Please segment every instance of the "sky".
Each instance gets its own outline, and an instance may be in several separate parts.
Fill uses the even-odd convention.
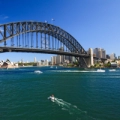
[[[116,53],[117,56],[120,56],[120,4],[120,0],[0,0],[0,24],[12,22],[23,21],[28,21],[30,20],[42,22],[48,21],[48,23],[51,23],[63,29],[72,35],[82,45],[85,50],[88,50],[88,48],[96,48],[96,47],[105,49],[107,54]],[[16,62],[22,59],[25,61],[34,61],[34,57],[38,58],[37,59],[37,60],[46,59],[50,60],[51,56],[53,56],[53,55],[33,53],[16,53],[10,52],[8,53],[0,53],[0,60],[5,60],[8,58],[12,61]],[[54,23],[50,20],[53,18],[55,19]]]

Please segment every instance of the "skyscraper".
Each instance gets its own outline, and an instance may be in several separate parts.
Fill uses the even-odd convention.
[[[51,64],[54,65],[56,64],[56,56],[52,56],[51,59]]]
[[[113,60],[115,59],[115,53],[111,53],[113,54],[110,54],[110,59]]]
[[[102,55],[101,50],[100,48],[95,48],[94,51],[94,53],[97,58],[101,58]]]
[[[34,59],[34,63],[36,63],[36,56]]]
[[[102,58],[106,58],[106,52],[103,48],[102,50],[101,48]]]
[[[106,58],[106,51],[103,49],[99,48],[95,48],[94,51],[95,56],[100,59],[101,58]]]

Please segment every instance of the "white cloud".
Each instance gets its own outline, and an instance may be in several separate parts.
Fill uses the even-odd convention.
[[[4,16],[3,19],[5,19],[10,18],[8,16]]]
[[[0,15],[0,19],[8,19],[9,17],[5,15]]]

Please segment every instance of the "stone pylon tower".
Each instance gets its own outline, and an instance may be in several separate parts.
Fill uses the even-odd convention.
[[[93,66],[94,65],[93,56],[93,49],[91,48],[89,48],[90,60],[90,66]]]

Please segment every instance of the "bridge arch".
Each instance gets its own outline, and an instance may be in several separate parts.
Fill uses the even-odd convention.
[[[25,21],[21,22],[17,22],[2,24],[0,26],[0,47],[2,43],[4,47],[8,47],[7,46],[9,43],[7,44],[8,40],[10,40],[11,38],[11,46],[13,47],[17,47],[21,48],[23,47],[28,48],[31,43],[31,50],[36,43],[36,49],[48,49],[55,50],[54,47],[57,44],[54,42],[58,42],[60,44],[57,49],[60,50],[59,48],[61,48],[63,52],[64,52],[66,48],[66,51],[77,54],[78,56],[82,55],[86,55],[87,53],[77,40],[71,35],[67,32],[59,27],[51,24],[41,22],[31,21]],[[40,45],[41,43],[41,48],[39,48],[38,44]],[[40,38],[41,36],[41,41],[38,40],[40,40],[39,36]],[[44,36],[44,41],[43,39]]]

